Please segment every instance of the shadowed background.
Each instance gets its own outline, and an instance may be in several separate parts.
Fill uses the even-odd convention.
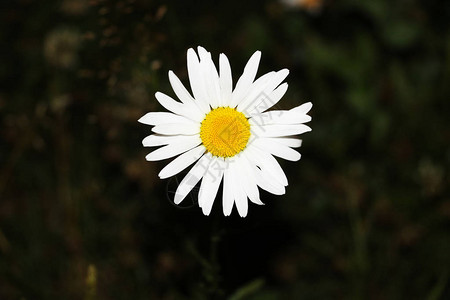
[[[7,0],[0,5],[0,299],[406,299],[450,299],[450,195],[449,190],[450,142],[450,1],[386,0],[359,1],[355,0],[225,1],[216,4],[209,1],[73,0],[53,1]],[[259,75],[284,68],[290,69],[288,92],[278,106],[284,110],[312,100],[312,132],[303,135],[302,158],[297,164],[280,160],[290,182],[284,197],[261,193],[265,206],[250,205],[248,217],[242,220],[234,209],[232,217],[223,218],[220,199],[216,200],[211,216],[205,218],[196,204],[196,194],[177,207],[169,200],[180,177],[160,181],[156,175],[167,162],[146,162],[141,140],[150,133],[150,127],[136,122],[145,112],[163,110],[153,96],[157,90],[174,96],[167,77],[169,69],[175,72],[187,86],[186,49],[200,45],[211,51],[216,64],[221,51],[229,56],[235,83],[249,57],[256,49],[263,52]]]

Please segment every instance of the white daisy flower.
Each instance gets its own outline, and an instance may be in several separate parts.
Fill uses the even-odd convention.
[[[225,216],[229,216],[235,203],[239,216],[246,217],[248,210],[248,199],[255,204],[262,205],[258,187],[273,194],[280,195],[284,194],[288,179],[274,156],[295,162],[301,158],[300,153],[293,149],[301,146],[301,140],[292,137],[312,130],[305,123],[312,119],[307,114],[312,107],[312,103],[306,103],[290,110],[276,110],[266,111],[278,103],[287,90],[287,83],[282,83],[289,73],[287,69],[268,73],[255,80],[261,55],[261,51],[256,51],[249,60],[241,76],[233,90],[231,69],[227,57],[221,53],[219,59],[219,72],[215,67],[210,53],[198,46],[198,55],[192,48],[187,51],[187,63],[189,79],[193,95],[191,95],[174,73],[169,70],[169,80],[174,91],[181,103],[160,92],[154,94],[160,104],[170,112],[149,112],[138,121],[153,126],[152,131],[156,133],[148,136],[142,141],[145,147],[163,146],[146,155],[147,161],[156,161],[176,157],[161,170],[158,176],[162,179],[174,176],[195,163],[178,186],[173,200],[177,205],[184,199],[197,183],[201,180],[198,196],[198,203],[205,215],[209,216],[221,182],[223,181],[222,207]]]

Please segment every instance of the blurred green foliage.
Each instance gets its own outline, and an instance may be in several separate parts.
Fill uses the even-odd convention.
[[[386,299],[450,299],[450,121],[450,2],[409,0],[249,1],[210,1],[79,0],[10,0],[0,3],[0,299]],[[259,48],[263,56],[259,74],[286,67],[290,69],[289,90],[280,106],[286,108],[312,100],[313,131],[305,135],[300,163],[282,163],[290,181],[286,196],[276,197],[263,192],[264,207],[251,206],[248,218],[223,217],[218,199],[210,217],[204,217],[200,209],[188,201],[177,209],[168,199],[175,180],[159,180],[156,175],[165,162],[147,163],[141,141],[151,131],[135,121],[146,112],[161,109],[152,95],[158,90],[172,95],[166,73],[172,69],[187,84],[186,49],[200,45],[206,47],[216,58],[223,51],[230,59],[236,81],[250,55]]]

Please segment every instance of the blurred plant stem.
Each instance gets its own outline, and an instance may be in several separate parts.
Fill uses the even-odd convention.
[[[86,284],[86,289],[85,300],[92,300],[96,299],[97,291],[96,293],[97,287],[97,270],[95,266],[96,265],[90,264],[88,267],[87,272],[85,284]]]
[[[0,230],[0,250],[5,254],[9,253],[11,249],[11,246],[8,240],[1,229]]]
[[[8,184],[9,179],[17,163],[22,156],[26,149],[29,145],[32,139],[34,126],[35,122],[31,122],[30,126],[26,130],[19,142],[15,144],[8,158],[0,173],[0,199],[3,199],[3,193]]]
[[[55,164],[57,177],[56,181],[57,187],[57,196],[63,205],[64,229],[68,240],[77,241],[77,232],[79,228],[77,224],[79,210],[78,209],[78,204],[73,197],[73,190],[71,178],[71,171],[73,168],[71,165],[71,153],[73,137],[71,132],[67,129],[66,118],[62,113],[57,116],[57,121],[58,125],[55,129],[54,136],[56,146],[55,157]]]
[[[200,289],[198,297],[200,299],[214,299],[223,297],[223,292],[220,286],[220,282],[221,278],[220,273],[220,267],[218,259],[218,246],[223,234],[222,230],[220,228],[220,216],[216,214],[213,221],[210,237],[209,257],[205,258],[200,252],[195,244],[192,240],[188,240],[188,245],[187,243],[188,250],[195,258],[199,262],[202,267],[203,282],[200,285]]]
[[[448,284],[449,276],[449,271],[445,270],[441,275],[439,279],[435,285],[430,292],[426,299],[427,300],[438,300],[443,298],[442,295],[443,294],[445,289]]]
[[[353,190],[350,185],[348,192],[348,196],[349,216],[352,234],[354,249],[352,260],[352,272],[351,270],[353,292],[352,299],[365,299],[365,294],[367,277],[367,273],[369,269],[369,265],[367,245],[367,225],[361,215],[359,204],[361,201],[360,194]]]
[[[263,278],[258,278],[246,284],[235,291],[228,299],[229,300],[242,300],[255,293],[260,290],[264,286],[265,282]]]

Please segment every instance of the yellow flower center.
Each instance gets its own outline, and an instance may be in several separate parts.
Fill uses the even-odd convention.
[[[200,136],[202,141],[208,152],[215,156],[224,157],[231,157],[242,151],[246,146],[250,137],[250,125],[247,119],[243,113],[239,112],[232,108],[228,107],[219,107],[209,112],[201,123]]]

